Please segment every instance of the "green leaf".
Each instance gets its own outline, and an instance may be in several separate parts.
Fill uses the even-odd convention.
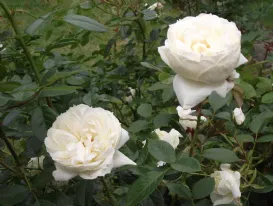
[[[86,30],[91,31],[102,32],[106,32],[107,30],[104,25],[103,25],[96,21],[88,17],[79,15],[68,15],[64,17],[64,19],[65,21]]]
[[[17,82],[8,82],[6,83],[0,83],[0,92],[9,92],[19,87],[21,84]]]
[[[156,116],[155,117],[153,121],[154,127],[156,128],[160,128],[160,127],[168,125],[168,124],[172,118],[172,115],[165,113],[161,113]]]
[[[190,189],[186,186],[182,184],[176,183],[168,183],[167,186],[170,191],[175,194],[176,194],[181,197],[188,199],[190,199],[192,195]]]
[[[41,97],[53,97],[58,96],[65,95],[77,92],[77,88],[78,89],[82,88],[78,86],[53,86],[49,87],[46,87],[41,93]]]
[[[160,140],[156,140],[150,139],[148,145],[148,149],[151,155],[158,160],[161,161],[169,163],[171,163],[175,162],[176,159],[175,152],[174,148],[168,143],[164,141]]]
[[[140,132],[141,131],[147,129],[147,128],[149,124],[147,121],[143,120],[138,120],[134,122],[133,122],[129,128],[130,131],[134,133]]]
[[[14,205],[23,201],[29,194],[29,189],[21,185],[16,185],[16,184],[6,188],[1,188],[0,191],[0,201],[1,205]]]
[[[93,181],[91,180],[81,180],[75,184],[76,195],[76,199],[80,206],[91,206],[92,201],[95,190],[95,186]]]
[[[175,170],[182,172],[186,172],[189,173],[201,171],[201,167],[199,161],[196,159],[192,157],[181,157],[176,163],[172,164],[171,163],[171,167]]]
[[[231,114],[228,112],[222,112],[218,113],[214,116],[220,119],[224,119],[230,121],[231,121]]]
[[[256,97],[256,92],[253,86],[250,84],[240,79],[239,78],[238,83],[240,86],[244,91],[244,96],[247,98],[245,99],[249,99],[253,97]]]
[[[214,179],[210,177],[207,177],[200,180],[196,183],[194,185],[192,190],[194,199],[199,199],[203,198],[207,196],[213,191],[215,184],[215,183]]]
[[[238,161],[239,159],[236,154],[232,151],[224,148],[213,148],[205,150],[203,156],[207,158],[208,159],[214,160],[227,163],[232,162]]]
[[[86,69],[75,70],[70,72],[61,72],[57,73],[53,76],[48,79],[47,82],[55,82],[62,79],[67,78],[75,74],[82,73],[80,72],[85,72],[90,70],[90,68]]]
[[[225,98],[224,98],[220,96],[215,92],[212,92],[210,96],[209,97],[209,102],[212,107],[214,111],[215,112],[221,108],[225,105],[226,105],[229,99],[230,99],[230,95],[227,94]]]
[[[269,104],[273,103],[273,91],[272,91],[268,93],[267,93],[262,96],[262,101],[261,99],[262,103]]]
[[[246,142],[254,142],[254,139],[251,135],[247,134],[241,134],[236,136],[237,140],[241,143]]]
[[[150,91],[154,91],[164,89],[168,87],[169,87],[169,85],[160,83],[161,82],[158,82],[152,85],[152,86],[147,89]]]
[[[45,121],[46,127],[49,128],[51,127],[54,121],[55,121],[59,114],[54,110],[46,105],[42,105],[41,107]]]
[[[267,135],[260,137],[256,140],[256,142],[263,143],[268,142],[272,142],[273,140],[273,134],[268,134],[270,135]]]
[[[270,111],[265,111],[256,116],[254,118],[250,123],[249,125],[249,129],[254,133],[256,134],[260,132],[266,124],[268,124],[273,117],[273,113]]]
[[[153,171],[149,172],[144,175],[139,177],[132,185],[128,192],[127,197],[126,205],[129,206],[134,206],[136,205],[144,199],[148,197],[157,187],[158,185],[162,180],[164,176],[164,175],[167,171],[168,170],[164,170],[162,171]]]
[[[258,77],[258,82],[256,86],[256,87],[261,89],[266,92],[271,90],[272,88],[272,84],[271,79],[263,77]]]
[[[151,104],[141,104],[137,109],[138,114],[144,117],[148,117],[151,116],[152,112],[152,108]]]
[[[93,105],[92,104],[92,95],[89,91],[89,93],[85,94],[82,99],[84,101],[82,102],[89,106]]]
[[[144,67],[158,71],[161,71],[161,69],[147,62],[140,62],[140,64]]]
[[[16,118],[17,116],[21,114],[21,111],[17,110],[13,110],[7,115],[6,115],[4,119],[2,124],[5,126],[7,126],[13,122]]]
[[[35,108],[31,117],[31,127],[34,134],[36,138],[37,138],[43,142],[47,134],[47,129],[44,116],[41,107],[36,107],[38,108]]]
[[[172,84],[171,86],[170,84],[167,88],[163,89],[162,98],[164,103],[168,101],[173,97],[175,93],[174,92]]]
[[[49,22],[49,17],[51,17],[51,14],[54,12],[51,12],[39,18],[30,25],[25,31],[25,33],[29,34],[30,35],[36,34],[34,33],[43,27]]]

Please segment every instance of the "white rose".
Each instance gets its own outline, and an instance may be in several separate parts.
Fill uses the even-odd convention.
[[[230,76],[234,76],[234,69],[242,64],[246,63],[247,59],[241,54],[241,34],[234,23],[227,20],[211,14],[201,14],[196,17],[187,17],[170,26],[164,46],[157,48],[163,61],[177,73],[173,83],[175,92],[182,107],[186,109],[194,107],[214,91],[216,91],[221,96],[225,97],[226,93],[232,89],[235,83],[227,81]]]
[[[168,133],[165,131],[159,130],[161,129],[156,129],[154,132],[156,133],[160,140],[162,140],[168,143],[175,149],[176,149],[179,143],[179,137],[183,137],[182,136],[177,130],[173,129]]]
[[[94,179],[99,176],[103,176],[111,172],[111,169],[125,165],[135,165],[135,163],[119,151],[117,150],[128,141],[129,137],[128,132],[121,128],[120,124],[117,118],[110,112],[101,108],[93,108],[82,104],[77,106],[72,107],[66,112],[59,116],[48,131],[45,141],[46,149],[55,162],[56,169],[53,173],[55,180],[62,181],[66,181],[78,175],[84,179]]]
[[[160,2],[156,2],[158,3],[155,3],[149,7],[148,6],[148,10],[162,9],[164,7]]]
[[[184,109],[180,106],[179,105],[176,109],[180,118],[179,122],[184,129],[190,128],[195,129],[197,125],[197,116],[190,115],[196,110],[186,109],[186,110]],[[206,117],[202,116],[201,117],[201,121],[206,121]]]
[[[237,124],[240,125],[245,121],[245,117],[244,113],[243,113],[241,108],[235,108],[233,112],[234,117]]]
[[[43,155],[39,157],[34,157],[30,159],[27,165],[27,168],[29,168],[29,172],[31,176],[33,176],[39,173],[40,172],[39,169],[44,169],[43,167],[43,163],[45,156]]]
[[[215,171],[212,175],[211,173],[211,177],[213,177],[215,181],[215,186],[214,190],[211,194],[210,197],[214,205],[228,204],[230,203],[237,204],[240,200],[241,195],[240,188],[240,178],[241,176],[239,172],[235,171],[235,172],[230,169],[230,164],[221,164],[221,166],[220,167],[222,171]]]
[[[134,96],[135,98],[136,90],[130,87],[129,86],[130,95],[125,97],[126,102],[130,103],[131,101],[132,103]]]
[[[167,142],[175,149],[176,149],[179,144],[179,137],[183,137],[182,136],[177,130],[173,129],[168,133],[165,131],[159,130],[161,129],[157,129],[153,131],[156,133],[160,140]],[[162,161],[160,161],[157,163],[157,167],[160,167],[165,165],[166,163]],[[144,146],[146,144],[146,140],[145,142]]]

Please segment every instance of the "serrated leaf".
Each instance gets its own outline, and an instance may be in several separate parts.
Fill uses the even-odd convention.
[[[218,113],[214,116],[220,119],[224,119],[230,121],[231,121],[231,114],[228,112],[222,112]]]
[[[68,15],[64,17],[64,19],[65,21],[83,29],[85,29],[89,31],[104,32],[108,31],[107,30],[104,25],[103,25],[96,21],[88,17],[80,15]]]
[[[261,143],[272,142],[273,140],[273,134],[268,134],[270,135],[265,135],[261,137],[260,137],[255,141]]]
[[[214,160],[227,163],[232,162],[238,161],[239,159],[236,154],[232,151],[224,148],[212,148],[204,151],[203,156],[207,158],[208,159]]]
[[[210,177],[207,177],[200,180],[196,183],[194,185],[192,190],[194,199],[199,199],[203,198],[207,196],[213,191],[215,184],[215,183],[214,179]]]
[[[1,205],[14,205],[21,202],[22,201],[28,196],[30,192],[28,188],[24,186],[16,184],[6,188],[1,188],[0,191],[0,199]]]
[[[256,92],[253,86],[250,84],[240,79],[239,78],[238,83],[240,86],[244,91],[244,96],[247,98],[245,99],[249,99],[253,97],[256,97]]]
[[[254,139],[251,135],[247,134],[239,134],[241,135],[237,135],[236,137],[239,143],[240,141],[240,143],[247,142],[254,142]]]
[[[151,116],[152,112],[152,108],[151,104],[141,104],[137,109],[138,114],[144,117],[148,117]]]
[[[250,122],[249,127],[249,129],[254,133],[256,134],[260,132],[266,124],[267,124],[271,121],[273,117],[273,113],[270,111],[265,111],[261,113],[253,118],[254,119]]]
[[[215,112],[221,108],[225,105],[226,105],[229,99],[230,99],[230,95],[227,94],[225,98],[222,97],[215,92],[212,92],[210,96],[209,97],[209,102],[212,107],[214,111]]]
[[[40,95],[42,96],[40,97],[53,97],[58,96],[65,95],[77,92],[77,88],[78,89],[82,88],[78,86],[50,86],[52,87],[48,87],[44,88]]]
[[[21,114],[21,111],[17,110],[12,110],[8,115],[7,114],[3,120],[3,123],[1,123],[5,126],[7,126],[14,121],[19,114]]]
[[[141,131],[145,129],[147,129],[147,128],[149,124],[147,121],[143,120],[138,120],[134,122],[133,122],[129,128],[130,131],[134,133],[140,132]]]
[[[128,192],[126,200],[127,206],[134,206],[136,205],[144,199],[148,197],[157,187],[158,185],[162,180],[164,176],[164,175],[167,171],[168,170],[165,170],[161,171],[153,171],[149,172],[144,175],[139,177],[132,185]]]
[[[269,104],[273,103],[273,91],[272,91],[270,92],[269,92],[265,94],[262,96],[262,101],[261,99],[262,103]]]
[[[186,172],[189,173],[201,171],[201,167],[199,161],[196,159],[192,157],[181,157],[176,163],[172,164],[171,163],[171,167],[175,170],[182,172]]]
[[[170,191],[175,194],[176,194],[181,197],[185,198],[190,199],[192,195],[190,189],[186,186],[182,184],[176,183],[168,183],[167,186]]]
[[[43,142],[45,138],[47,133],[47,129],[44,116],[41,107],[38,107],[33,110],[33,113],[31,117],[31,127],[35,137],[39,139],[39,140]]]
[[[149,140],[148,149],[149,151],[152,156],[158,160],[161,161],[169,163],[171,163],[175,162],[176,159],[175,152],[174,148],[168,143],[164,141],[160,140],[155,140],[151,139]]]
[[[0,92],[9,92],[19,87],[21,84],[17,82],[7,82],[5,83],[0,83]]]

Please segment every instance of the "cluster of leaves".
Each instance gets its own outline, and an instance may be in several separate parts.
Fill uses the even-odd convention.
[[[242,203],[246,205],[272,205],[273,177],[272,145],[273,137],[273,110],[272,73],[267,64],[271,59],[270,38],[265,31],[272,27],[272,3],[249,2],[244,7],[252,8],[256,13],[242,12],[241,3],[230,0],[221,1],[221,5],[214,1],[190,1],[185,11],[175,8],[177,1],[164,1],[164,10],[148,10],[142,1],[134,0],[101,1],[92,0],[84,2],[76,1],[61,1],[48,13],[38,18],[22,32],[11,28],[16,26],[16,13],[11,12],[12,24],[5,32],[1,33],[1,43],[6,48],[5,52],[0,52],[0,119],[1,123],[0,156],[0,205],[30,205],[37,206],[60,205],[103,206],[112,205],[109,195],[118,200],[118,205],[163,205],[212,205],[208,195],[213,191],[215,183],[209,175],[219,168],[220,163],[232,163],[233,168],[241,172],[241,190],[243,194]],[[173,72],[161,61],[156,48],[165,42],[168,25],[185,16],[203,11],[211,12],[236,21],[246,33],[242,38],[242,50],[251,61],[239,69],[241,77],[233,91],[223,99],[213,92],[203,104],[201,112],[208,119],[199,129],[192,156],[189,153],[192,136],[180,126],[176,108],[178,104],[172,86]],[[125,167],[114,170],[105,180],[84,180],[78,177],[65,184],[56,183],[51,175],[55,165],[45,150],[43,142],[47,132],[58,115],[64,112],[70,107],[82,103],[95,107],[101,107],[112,111],[122,124],[130,132],[131,140],[120,150],[137,163],[137,167]],[[168,143],[158,140],[152,131],[158,127],[167,131],[174,128],[183,134],[178,147],[175,151]],[[265,41],[268,45],[263,62],[253,60],[255,43]],[[242,126],[238,126],[233,122],[232,111],[237,105],[241,106],[246,115],[246,121]],[[30,158],[46,155],[43,165],[35,175],[31,175],[31,169],[27,165]],[[250,30],[253,23],[260,26],[261,30]],[[164,166],[157,168],[158,160],[168,163]],[[3,18],[10,22],[10,17],[3,13]],[[136,89],[135,95],[131,95],[130,88]],[[148,141],[143,148],[143,140]],[[110,185],[106,190],[104,185]],[[148,0],[149,4],[156,3]]]

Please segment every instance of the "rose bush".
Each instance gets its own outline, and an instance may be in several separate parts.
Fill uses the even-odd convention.
[[[48,152],[55,162],[56,169],[53,173],[54,178],[57,180],[64,181],[68,180],[78,175],[85,179],[94,179],[100,176],[104,176],[110,173],[113,168],[119,167],[125,165],[135,165],[135,163],[119,151],[117,150],[121,147],[129,140],[128,132],[121,128],[120,124],[116,117],[110,112],[101,108],[93,108],[82,104],[70,108],[68,111],[59,116],[48,131],[47,136],[45,139],[45,145]]]
[[[169,26],[165,45],[158,48],[159,53],[163,61],[174,70],[177,74],[174,79],[173,85],[175,92],[182,107],[186,109],[194,107],[214,91],[223,97],[233,88],[234,83],[229,81],[229,76],[234,76],[235,68],[247,62],[247,60],[241,53],[241,33],[233,22],[227,20],[211,14],[201,14],[196,17],[187,17]]]
[[[119,206],[177,206],[181,205],[210,206],[225,203],[231,206],[272,206],[273,182],[272,134],[273,128],[273,98],[272,87],[273,79],[270,67],[272,59],[272,44],[268,30],[271,24],[272,2],[267,0],[261,2],[240,0],[206,1],[175,0],[171,1],[140,0],[72,1],[45,1],[42,9],[39,1],[18,2],[0,0],[0,41],[5,51],[0,54],[0,206],[46,206],[50,205],[63,206]],[[240,63],[241,52],[248,58],[249,63],[236,68]],[[155,3],[165,7],[152,10],[147,8]],[[212,13],[198,15],[203,12]]]

